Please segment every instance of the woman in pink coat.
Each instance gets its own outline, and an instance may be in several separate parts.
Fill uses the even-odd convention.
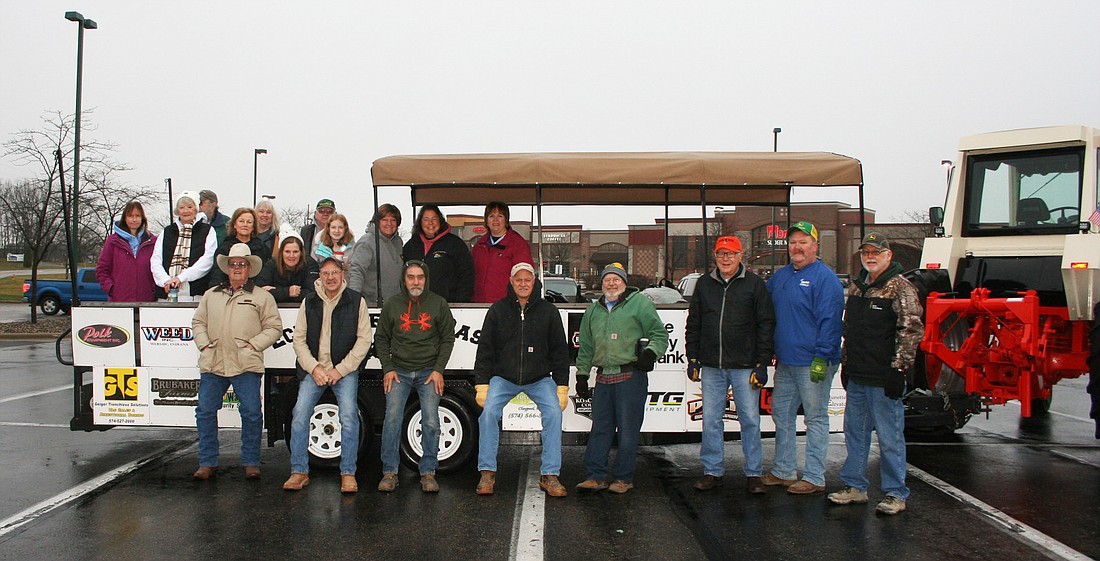
[[[472,255],[475,277],[473,302],[493,303],[506,296],[512,266],[520,262],[533,263],[530,247],[527,241],[511,228],[509,208],[504,202],[494,201],[487,204],[485,211],[485,224],[488,232],[477,241],[472,250]]]
[[[130,201],[123,209],[122,218],[113,224],[113,232],[106,239],[96,267],[96,275],[101,287],[111,302],[155,302],[155,291],[156,287],[149,264],[157,238],[147,232],[147,222],[143,207],[138,201]]]

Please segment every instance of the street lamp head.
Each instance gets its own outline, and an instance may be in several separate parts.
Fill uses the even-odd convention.
[[[267,150],[262,148],[256,148],[255,150],[255,154],[266,154],[267,152]]]
[[[93,20],[89,19],[85,19],[82,24],[83,29],[97,29],[97,23]]]
[[[781,133],[782,131],[782,129],[778,127],[777,127],[773,129],[773,133],[776,134]]]
[[[945,168],[946,169],[950,169],[954,163],[950,160],[944,159],[942,160],[941,161],[941,166]]]
[[[84,21],[84,17],[79,12],[73,11],[69,11],[65,13],[65,19],[76,22],[80,22]]]

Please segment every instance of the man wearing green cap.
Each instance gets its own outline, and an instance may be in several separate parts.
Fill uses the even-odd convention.
[[[810,222],[800,221],[791,226],[787,235],[790,263],[777,271],[767,283],[776,314],[775,345],[777,364],[772,401],[772,413],[776,428],[776,449],[773,469],[762,477],[764,485],[784,485],[792,495],[824,492],[824,477],[829,428],[828,405],[833,378],[839,366],[844,304],[843,288],[833,270],[818,260],[819,241],[818,230]],[[801,480],[797,478],[796,415],[801,404],[807,429],[805,463]]]

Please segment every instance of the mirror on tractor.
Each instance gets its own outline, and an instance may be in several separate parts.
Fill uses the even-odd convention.
[[[934,226],[933,231],[933,235],[936,237],[943,237],[945,234],[945,230],[943,226],[944,216],[944,209],[941,207],[930,207],[928,215],[930,223]]]

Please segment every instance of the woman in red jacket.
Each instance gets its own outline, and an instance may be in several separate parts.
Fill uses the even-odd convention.
[[[151,302],[155,300],[156,285],[149,265],[156,240],[147,230],[147,222],[143,207],[138,201],[130,201],[123,209],[122,218],[113,224],[113,232],[106,239],[96,267],[96,275],[101,287],[111,302]]]
[[[472,252],[475,277],[473,302],[493,303],[506,296],[512,267],[519,262],[533,263],[530,247],[527,241],[511,228],[509,208],[504,202],[494,201],[487,204],[485,211],[485,226],[489,231],[475,243]]]

